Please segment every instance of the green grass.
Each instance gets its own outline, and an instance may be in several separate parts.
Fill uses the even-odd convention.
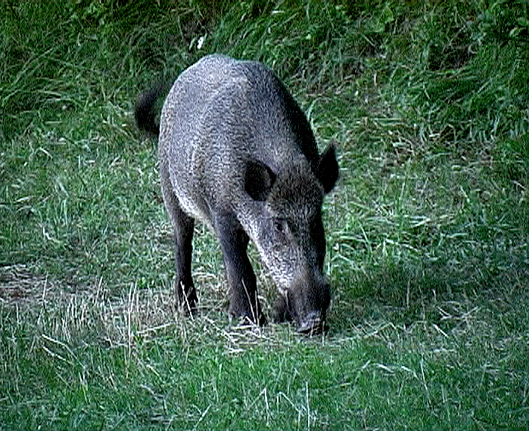
[[[0,1],[0,424],[7,429],[525,429],[529,420],[529,80],[529,10],[526,2],[469,0],[426,3],[386,1],[191,2],[20,2]],[[337,143],[342,178],[324,206],[328,245],[325,267],[335,291],[327,335],[314,339],[300,338],[289,325],[270,325],[263,329],[235,327],[226,317],[226,287],[218,241],[202,226],[196,226],[194,272],[202,310],[195,319],[184,319],[174,311],[172,231],[161,200],[156,167],[156,144],[138,133],[133,122],[132,109],[137,94],[159,79],[171,79],[199,58],[211,52],[261,60],[271,66],[284,80],[309,117],[320,144]],[[267,273],[257,270],[264,310],[269,313],[276,294]]]

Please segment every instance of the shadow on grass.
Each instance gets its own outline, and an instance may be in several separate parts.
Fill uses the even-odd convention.
[[[456,265],[448,261],[440,263],[410,264],[399,262],[388,262],[372,268],[366,273],[355,275],[348,284],[341,283],[335,284],[335,299],[329,322],[334,333],[342,333],[361,326],[384,322],[405,327],[423,322],[449,329],[455,320],[450,318],[455,314],[462,314],[475,307],[488,306],[492,303],[517,306],[523,303],[529,304],[529,298],[526,287],[529,283],[529,268],[524,258],[510,256],[511,260],[493,265],[485,260]]]

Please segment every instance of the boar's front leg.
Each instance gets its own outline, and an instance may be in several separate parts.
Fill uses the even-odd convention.
[[[266,319],[262,312],[257,295],[256,282],[256,278],[254,272],[247,255],[247,249],[249,238],[234,215],[226,215],[224,216],[217,216],[215,220],[215,229],[221,245],[230,293],[230,299],[229,312],[232,317],[247,319],[252,322],[261,325],[266,324]]]

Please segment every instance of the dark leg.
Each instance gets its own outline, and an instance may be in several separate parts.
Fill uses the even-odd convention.
[[[263,314],[257,297],[256,284],[256,278],[247,255],[247,249],[249,238],[233,215],[216,217],[215,228],[221,244],[230,292],[230,302],[229,311],[232,316],[236,318],[245,318],[254,323],[262,325],[266,324],[266,320]]]
[[[175,221],[175,260],[176,274],[175,291],[177,304],[183,307],[184,312],[190,314],[196,311],[196,304],[198,300],[191,273],[192,241],[194,229],[194,220],[188,216],[177,206]]]
[[[191,273],[192,241],[194,230],[194,219],[187,215],[181,208],[175,195],[170,182],[168,172],[163,162],[160,166],[162,189],[165,205],[172,221],[175,235],[175,266],[176,270],[175,293],[177,305],[182,307],[184,312],[190,314],[196,310],[196,304],[198,300]]]

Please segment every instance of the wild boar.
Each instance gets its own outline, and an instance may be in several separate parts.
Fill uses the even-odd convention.
[[[135,112],[139,128],[159,134],[158,158],[163,198],[174,228],[176,272],[175,287],[177,302],[192,312],[196,307],[198,299],[191,272],[192,241],[195,219],[205,222],[214,232],[220,241],[230,294],[229,311],[234,318],[243,318],[258,324],[265,324],[266,320],[258,299],[255,275],[247,255],[248,242],[252,240],[278,288],[280,294],[276,306],[275,321],[294,320],[300,333],[316,333],[326,328],[326,313],[331,301],[331,288],[323,273],[326,243],[322,217],[323,197],[334,188],[339,172],[334,146],[330,146],[320,155],[309,123],[293,98],[275,74],[259,62],[236,60],[222,55],[211,55],[205,57],[184,71],[175,81],[164,102],[159,125],[155,121],[155,103],[161,92],[161,86],[139,97]]]

